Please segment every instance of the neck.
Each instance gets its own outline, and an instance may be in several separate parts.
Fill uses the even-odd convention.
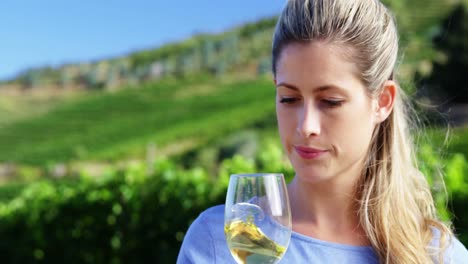
[[[288,186],[288,191],[290,195],[293,226],[293,230],[299,233],[327,241],[355,245],[368,245],[368,241],[365,238],[365,233],[359,224],[358,209],[355,192],[355,183],[339,183],[330,181],[317,183],[309,183],[301,181],[300,177],[296,177]]]

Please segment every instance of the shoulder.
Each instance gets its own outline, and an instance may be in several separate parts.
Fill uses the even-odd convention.
[[[227,249],[227,246],[224,235],[224,205],[219,205],[210,208],[201,213],[190,226],[184,238],[179,254],[177,262],[179,264],[192,263],[216,263],[216,259],[221,259],[226,257],[228,253],[230,258],[230,253]]]
[[[456,237],[452,237],[450,243],[450,245],[448,249],[448,254],[451,262],[447,262],[450,263],[455,263],[453,264],[460,263],[468,263],[468,251],[466,248]]]
[[[213,238],[218,235],[220,231],[223,232],[224,224],[224,205],[219,205],[210,208],[202,212],[193,222],[190,226],[188,230],[184,239],[184,243],[187,239],[189,241],[194,238],[198,238],[202,234],[204,239],[207,236]]]
[[[215,221],[222,220],[224,223],[224,210],[225,206],[223,205],[218,205],[210,208],[209,208],[200,214],[199,218],[206,221]]]
[[[451,263],[455,264],[462,263],[468,263],[468,251],[464,245],[457,239],[457,237],[452,235],[448,239],[448,244],[445,250],[444,255],[444,263]],[[437,249],[442,242],[441,237],[441,233],[439,229],[432,227],[433,234],[433,238],[431,242],[431,249]]]
[[[207,209],[200,214],[194,221],[189,228],[187,235],[192,235],[191,233],[197,234],[201,233],[213,236],[217,235],[220,231],[224,232],[224,210],[224,205],[218,205]]]
[[[188,230],[187,235],[194,232],[199,233],[197,232],[202,232],[206,233],[213,232],[213,228],[215,230],[218,225],[224,226],[224,205],[218,205],[207,209],[200,214],[193,222],[190,226]]]

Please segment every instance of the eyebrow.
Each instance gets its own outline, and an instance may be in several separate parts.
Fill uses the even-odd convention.
[[[346,94],[348,94],[348,92],[344,89],[338,86],[334,85],[322,85],[324,86],[320,86],[314,89],[314,93],[322,92],[328,90],[333,90],[335,89],[340,91]],[[277,88],[281,86],[295,91],[299,91],[299,88],[294,85],[283,82],[280,83],[276,85]]]

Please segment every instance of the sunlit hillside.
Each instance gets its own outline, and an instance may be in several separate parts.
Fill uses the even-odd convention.
[[[91,94],[60,104],[43,114],[4,125],[0,132],[0,144],[2,148],[0,160],[28,164],[44,164],[48,162],[62,162],[74,160],[115,160],[119,158],[143,157],[148,146],[152,144],[157,147],[159,155],[179,153],[240,129],[252,127],[274,117],[274,88],[271,81],[267,76],[253,80],[223,80],[198,78],[179,80],[171,79],[126,89],[114,94]]]
[[[267,118],[270,127],[274,126],[272,106],[274,92],[269,75],[271,66],[270,57],[271,38],[276,19],[276,16],[230,29],[220,34],[200,34],[178,43],[170,43],[161,47],[135,52],[126,56],[92,62],[63,65],[57,68],[41,68],[27,70],[16,78],[0,84],[0,163],[46,164],[76,160],[92,160],[103,161],[143,157],[149,145],[156,146],[160,153],[183,153],[222,136],[231,131],[249,128]],[[442,55],[432,47],[432,39],[441,29],[440,23],[458,1],[430,1],[423,5],[418,1],[388,1],[398,20],[402,44],[399,77],[403,87],[412,94],[415,90],[414,78],[430,75],[433,63]],[[417,7],[419,12],[410,12]]]

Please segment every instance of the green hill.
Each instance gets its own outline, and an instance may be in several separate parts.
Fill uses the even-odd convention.
[[[180,80],[169,79],[155,83],[149,83],[140,87],[129,88],[113,94],[109,93],[105,94],[97,93],[60,105],[48,113],[9,124],[0,130],[0,160],[4,162],[14,162],[30,164],[40,164],[51,161],[68,161],[74,159],[116,159],[121,157],[143,155],[148,144],[153,143],[163,150],[171,143],[178,145],[188,144],[192,147],[226,134],[231,131],[254,125],[274,115],[274,87],[268,77],[249,81],[231,81],[197,77]]]
[[[270,126],[274,126],[274,90],[270,79],[264,75],[270,68],[270,55],[271,37],[276,18],[272,17],[238,27],[217,35],[201,34],[182,42],[170,44],[158,48],[136,52],[125,57],[97,61],[90,64],[65,65],[57,69],[45,68],[27,71],[16,79],[7,83],[11,86],[17,86],[34,91],[46,87],[50,89],[85,88],[86,94],[60,101],[56,100],[51,104],[46,100],[37,102],[22,98],[21,103],[13,104],[10,108],[0,107],[0,163],[10,162],[26,164],[41,164],[77,160],[104,160],[143,156],[149,144],[156,144],[159,153],[179,152],[196,147],[221,137],[232,131],[255,126],[267,122]],[[404,58],[401,64],[402,83],[412,82],[415,72],[425,72],[436,54],[432,48],[430,40],[440,22],[456,1],[431,1],[425,2],[392,1],[389,5],[396,14],[400,28]],[[419,12],[411,12],[417,8]]]

